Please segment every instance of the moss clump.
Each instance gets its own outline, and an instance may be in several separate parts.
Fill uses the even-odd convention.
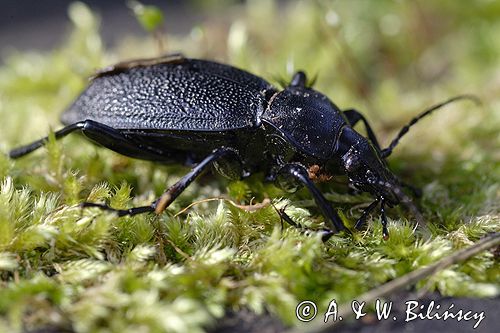
[[[221,59],[277,82],[299,67],[312,74],[319,73],[316,88],[330,96],[339,106],[364,109],[384,144],[417,111],[457,93],[477,93],[485,104],[478,108],[464,103],[450,106],[414,128],[390,159],[391,168],[406,181],[424,187],[421,210],[433,230],[431,239],[423,240],[414,232],[409,214],[402,209],[390,210],[390,240],[382,240],[379,219],[375,214],[367,230],[351,236],[338,235],[323,244],[318,234],[307,235],[282,223],[272,205],[250,212],[225,200],[201,201],[227,193],[228,199],[244,206],[271,197],[275,206],[287,205],[287,213],[300,223],[312,229],[321,227],[323,219],[305,190],[289,196],[255,176],[245,181],[228,183],[218,177],[206,178],[190,187],[162,216],[144,215],[120,218],[99,210],[77,208],[80,201],[105,202],[120,208],[147,204],[185,173],[187,169],[128,159],[92,145],[75,136],[59,142],[53,140],[44,151],[16,161],[0,156],[0,331],[12,332],[46,326],[70,327],[79,332],[198,332],[210,327],[230,309],[248,308],[257,313],[272,312],[287,324],[296,325],[295,306],[302,299],[314,300],[326,307],[331,298],[343,303],[389,280],[429,264],[475,242],[489,232],[500,231],[500,182],[499,127],[498,74],[500,42],[493,34],[500,29],[500,6],[494,2],[464,6],[455,2],[426,3],[416,15],[413,2],[293,2],[285,4],[258,1],[237,7],[223,47],[214,47],[210,25],[197,27],[185,38],[169,36],[169,48],[185,50],[189,56]],[[49,53],[16,53],[6,58],[0,70],[0,146],[2,151],[37,138],[58,127],[57,116],[85,85],[85,77],[95,69],[120,59],[155,54],[132,54],[130,50],[155,50],[155,42],[128,38],[114,50],[104,50],[98,31],[98,18],[79,2],[69,8],[74,27],[65,44]],[[498,296],[499,259],[486,251],[463,264],[452,266],[415,286],[438,291],[443,295]],[[322,191],[340,209],[347,221],[354,221],[370,198],[348,196],[343,185],[323,184]],[[193,202],[199,202],[180,215],[174,215]],[[425,29],[422,19],[435,25]]]

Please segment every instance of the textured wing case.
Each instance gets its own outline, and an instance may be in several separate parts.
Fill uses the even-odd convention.
[[[208,61],[188,59],[178,59],[156,64],[113,70],[99,74],[81,95],[62,116],[62,123],[69,124],[88,119],[94,120],[117,129],[174,130],[217,131],[258,126],[260,117],[265,107],[264,91],[272,89],[270,84],[254,75],[230,66]]]

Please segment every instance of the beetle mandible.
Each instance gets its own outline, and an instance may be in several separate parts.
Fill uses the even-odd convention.
[[[416,117],[403,128],[387,148],[382,150],[370,125],[361,113],[353,109],[342,111],[324,95],[308,86],[306,75],[300,71],[295,74],[287,87],[280,91],[263,79],[240,69],[211,61],[185,58],[179,54],[159,58],[136,60],[120,63],[97,72],[86,89],[62,115],[61,122],[67,126],[54,133],[57,140],[77,130],[94,142],[126,156],[166,163],[192,163],[195,167],[150,205],[123,210],[114,209],[104,204],[88,203],[83,204],[116,212],[120,216],[150,212],[161,213],[205,170],[212,165],[220,174],[231,179],[240,179],[256,172],[263,172],[267,181],[273,181],[283,189],[292,192],[303,186],[307,188],[326,219],[327,231],[325,239],[335,232],[347,230],[338,214],[314,184],[313,179],[329,175],[346,174],[352,187],[360,191],[368,192],[376,198],[364,211],[355,226],[360,228],[367,216],[376,206],[380,206],[384,238],[388,235],[385,208],[402,203],[415,215],[419,215],[417,208],[402,188],[406,186],[389,169],[385,160],[408,130],[416,122],[444,105],[460,99],[477,100],[474,96],[460,95],[432,107]],[[19,158],[45,145],[49,141],[47,137],[10,151],[10,158]],[[367,135],[367,139],[352,128],[359,122],[363,122]],[[287,221],[294,223],[282,212]]]

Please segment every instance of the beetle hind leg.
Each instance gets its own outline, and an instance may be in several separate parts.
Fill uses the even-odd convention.
[[[22,146],[14,149],[9,152],[9,158],[16,159],[28,154],[44,146],[48,143],[49,138],[48,136],[41,139],[35,141],[27,145]],[[75,131],[82,130],[84,127],[84,122],[78,122],[65,127],[53,133],[56,139],[56,140],[62,138],[71,133]]]
[[[102,123],[91,120],[84,120],[69,125],[55,132],[54,135],[57,140],[62,138],[74,132],[79,131],[93,141],[112,150],[127,156],[144,159],[159,161],[167,160],[170,156],[164,152],[156,150],[148,146],[139,144],[124,134],[120,131]],[[16,159],[28,154],[44,146],[48,143],[49,138],[48,136],[31,143],[14,149],[9,152],[10,158]]]
[[[233,158],[237,158],[236,154],[233,150],[226,148],[220,148],[215,150],[197,165],[188,173],[177,182],[169,188],[156,200],[150,206],[142,206],[129,209],[114,209],[104,204],[90,203],[85,202],[81,205],[84,207],[96,207],[108,211],[116,212],[119,216],[126,216],[124,215],[132,216],[148,212],[154,212],[158,214],[162,213],[193,181],[215,161],[225,157],[233,156]]]
[[[118,209],[115,209],[107,205],[89,202],[85,202],[81,204],[82,209],[83,208],[88,208],[92,207],[101,208],[99,209],[117,213],[117,215],[121,217],[126,215],[131,216],[148,212],[153,212],[155,209],[153,205],[149,206],[134,207],[134,208],[122,210]]]

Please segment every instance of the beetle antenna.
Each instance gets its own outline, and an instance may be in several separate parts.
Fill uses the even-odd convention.
[[[416,117],[412,119],[409,123],[402,128],[398,134],[392,141],[389,146],[381,151],[382,158],[386,158],[391,154],[393,150],[398,144],[401,138],[409,131],[410,127],[417,123],[421,119],[432,113],[432,112],[441,108],[456,101],[463,100],[468,100],[472,101],[477,105],[481,105],[481,100],[475,95],[466,94],[464,95],[459,95],[449,99],[445,101],[435,105],[426,110]]]

